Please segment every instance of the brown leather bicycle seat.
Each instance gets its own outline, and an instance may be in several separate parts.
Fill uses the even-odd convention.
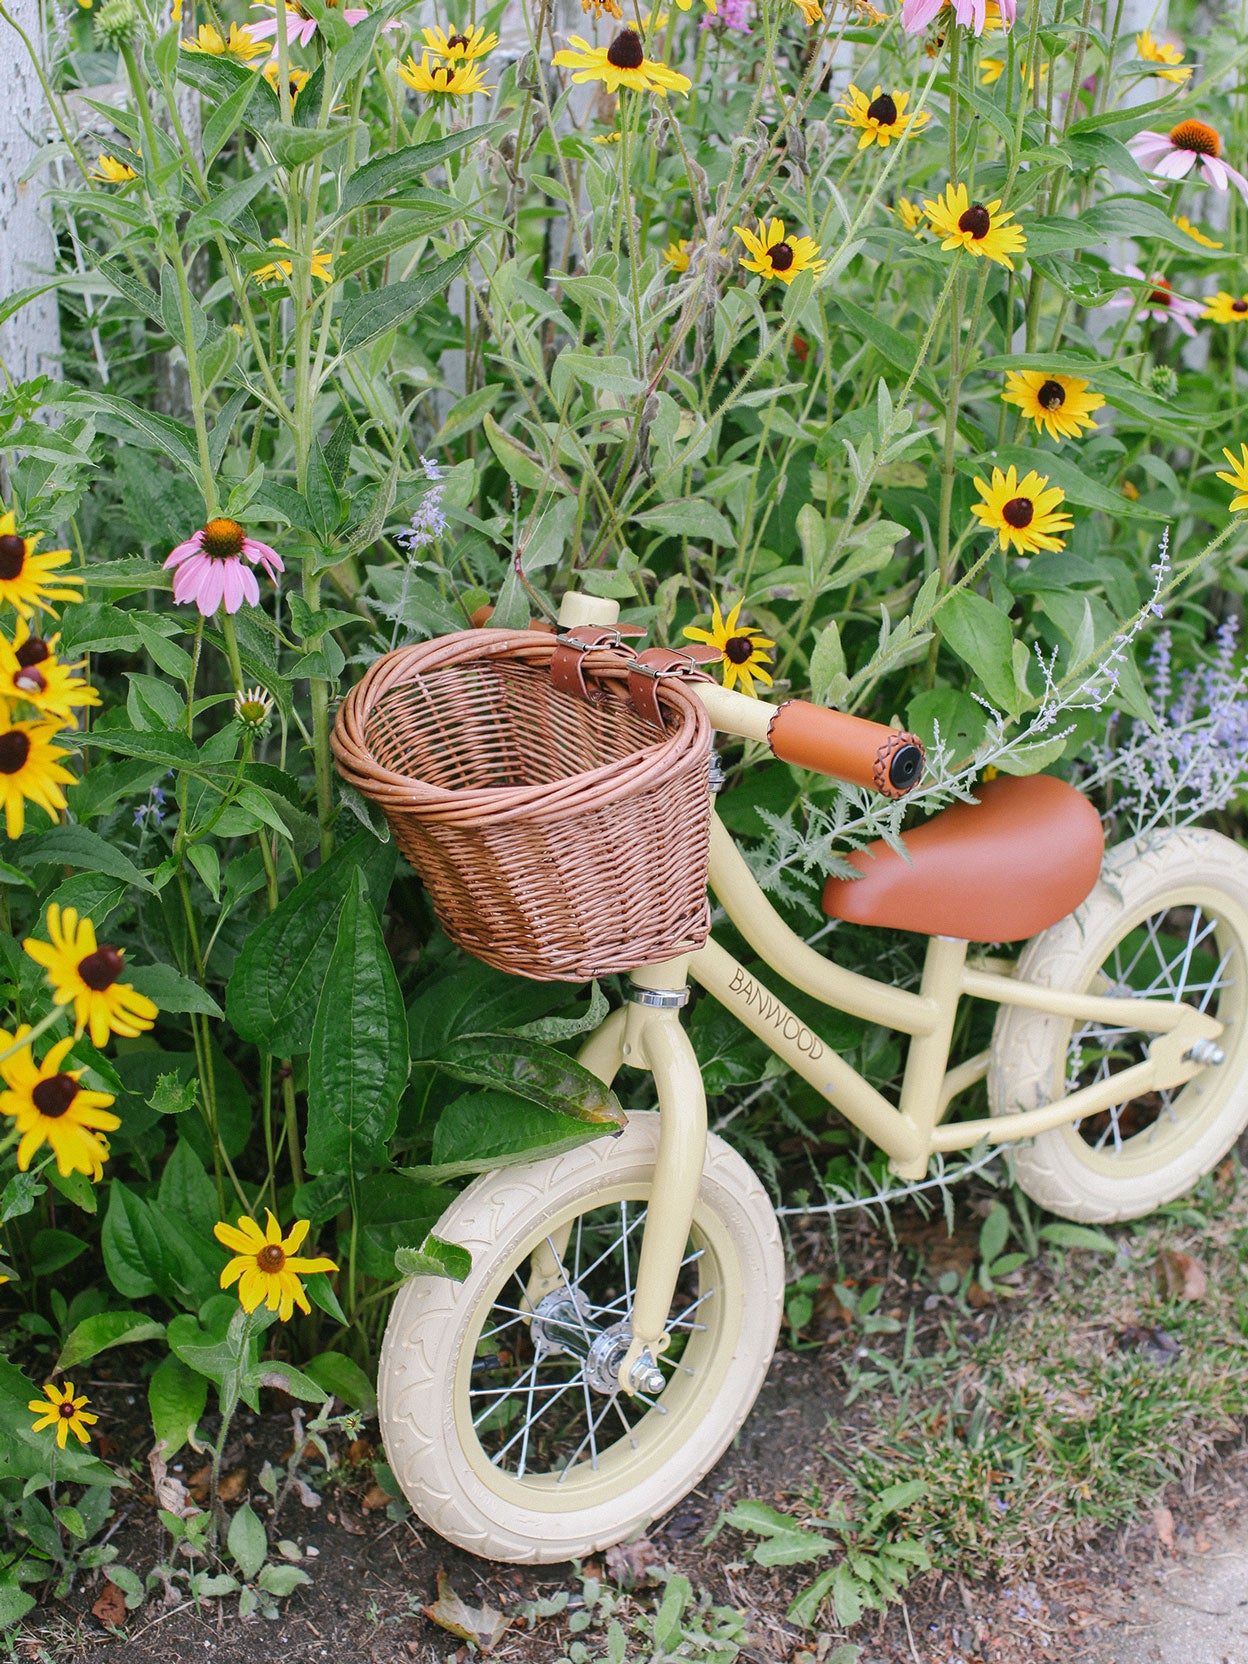
[[[1088,895],[1098,878],[1105,843],[1098,812],[1082,794],[1060,779],[1040,774],[1021,777],[1001,776],[976,787],[977,803],[956,802],[904,836],[909,863],[881,840],[847,857],[865,876],[856,880],[828,878],[823,894],[823,908],[830,916],[849,921],[985,943],[1025,940],[1067,915]]]

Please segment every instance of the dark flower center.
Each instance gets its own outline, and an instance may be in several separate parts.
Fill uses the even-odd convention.
[[[19,730],[11,730],[0,736],[0,773],[11,775],[18,773],[25,765],[30,753],[31,743],[27,734]]]
[[[606,54],[608,62],[616,68],[623,70],[638,70],[644,62],[644,53],[640,37],[634,30],[626,29],[618,34],[609,47]]]
[[[203,530],[203,551],[212,558],[223,559],[238,557],[242,553],[245,534],[241,525],[230,519],[218,518],[210,521]]]
[[[58,1416],[67,1420],[72,1418],[75,1413],[75,1408],[72,1400],[66,1400],[61,1403],[57,1411]]]
[[[24,539],[14,534],[4,534],[0,539],[0,579],[10,581],[16,579],[21,573],[24,565],[26,552]]]
[[[1002,515],[1007,524],[1016,529],[1026,528],[1032,521],[1035,511],[1035,504],[1029,499],[1022,496],[1007,501],[1002,510]]]
[[[1240,300],[1232,301],[1230,310],[1238,314],[1242,314],[1248,311],[1248,300]]]
[[[1045,410],[1055,410],[1064,404],[1066,397],[1066,390],[1056,381],[1051,379],[1045,381],[1037,392],[1037,401]]]
[[[431,79],[443,90],[448,90],[454,79],[455,71],[453,67],[443,66],[436,66],[431,73]]]
[[[750,636],[740,635],[729,638],[724,645],[723,650],[725,657],[733,664],[738,666],[747,663],[752,656],[755,648]]]
[[[1150,292],[1148,305],[1162,308],[1169,308],[1172,298],[1172,292],[1169,285],[1162,279],[1156,279],[1157,286]]]
[[[41,693],[46,691],[47,685],[46,679],[41,671],[31,666],[19,669],[14,678],[14,686],[21,691],[31,693]]]
[[[457,34],[450,37],[447,41],[447,49],[461,48],[467,50],[470,46],[470,42],[468,38],[461,34]]]
[[[779,271],[787,271],[793,264],[795,256],[792,247],[786,242],[782,241],[768,250],[768,256],[774,270]]]
[[[43,1117],[57,1120],[67,1112],[79,1091],[78,1082],[70,1075],[63,1072],[37,1082],[32,1091],[32,1101]]]
[[[261,1271],[271,1274],[275,1274],[281,1271],[285,1264],[286,1256],[281,1246],[277,1244],[268,1244],[260,1250],[256,1257],[257,1266]]]
[[[882,126],[891,126],[898,120],[898,110],[895,100],[887,93],[882,93],[869,104],[867,112],[868,117]]]
[[[51,650],[49,644],[43,639],[31,636],[16,649],[16,659],[23,668],[40,664],[50,656]]]
[[[982,204],[974,203],[958,219],[958,229],[977,240],[986,236],[991,226],[991,220],[988,210]]]
[[[1197,120],[1189,119],[1180,123],[1171,130],[1169,137],[1171,144],[1177,148],[1216,158],[1220,156],[1221,140],[1215,129]]]
[[[109,945],[104,945],[78,962],[77,971],[83,982],[93,991],[103,992],[116,982],[123,968],[123,956],[117,949]]]

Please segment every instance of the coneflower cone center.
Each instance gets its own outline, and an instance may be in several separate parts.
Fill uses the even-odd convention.
[[[1002,510],[1002,518],[1014,529],[1024,529],[1031,523],[1035,512],[1035,505],[1029,498],[1017,497],[1006,502]]]
[[[887,93],[882,93],[869,104],[867,112],[868,118],[874,120],[882,126],[890,126],[896,123],[898,116],[898,107],[892,96]]]
[[[117,949],[109,945],[104,945],[78,962],[77,969],[79,975],[88,988],[96,992],[103,992],[115,983],[120,975],[124,964],[123,956]]]
[[[20,668],[14,677],[14,685],[18,690],[28,693],[41,693],[47,690],[47,682],[42,672],[33,666]]]
[[[4,534],[0,539],[0,579],[12,581],[20,576],[25,562],[26,548],[24,539],[14,534]]]
[[[468,38],[460,33],[449,37],[446,44],[448,50],[459,48],[465,50],[470,49],[470,42]]]
[[[31,743],[27,734],[19,730],[11,730],[0,736],[0,774],[10,775],[18,773],[25,765],[30,753]]]
[[[959,217],[958,229],[977,240],[986,236],[991,226],[991,218],[985,205],[974,203]]]
[[[1217,158],[1221,152],[1221,142],[1217,131],[1203,122],[1189,119],[1178,124],[1170,131],[1169,140],[1174,147]]]
[[[260,1250],[256,1257],[257,1266],[261,1271],[271,1274],[275,1274],[281,1271],[285,1264],[286,1256],[284,1251],[280,1245],[270,1243]]]
[[[1238,314],[1242,314],[1248,311],[1248,300],[1241,299],[1232,302],[1230,310]]]
[[[79,1091],[78,1083],[70,1074],[59,1073],[39,1081],[32,1090],[31,1097],[36,1108],[43,1117],[50,1119],[58,1119],[68,1111]]]
[[[640,37],[634,30],[626,29],[618,34],[609,47],[606,54],[608,62],[615,68],[623,70],[638,70],[644,62],[644,53]]]
[[[749,661],[754,651],[754,646],[750,637],[742,635],[729,638],[724,645],[723,651],[726,658],[735,665],[741,665]]]
[[[204,528],[202,546],[205,553],[216,560],[237,557],[242,554],[245,535],[243,527],[233,520],[219,518],[210,521]]]
[[[1064,404],[1066,397],[1065,389],[1057,382],[1053,380],[1046,380],[1037,392],[1037,401],[1045,410],[1053,410],[1059,408]]]
[[[767,251],[770,262],[774,270],[783,272],[791,268],[795,258],[793,248],[786,242],[780,242],[772,247]]]
[[[67,1399],[61,1403],[57,1410],[58,1416],[64,1419],[71,1419],[75,1413],[75,1407],[72,1401]]]

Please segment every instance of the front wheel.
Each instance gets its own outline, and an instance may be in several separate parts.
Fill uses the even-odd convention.
[[[380,1422],[388,1460],[414,1511],[445,1538],[478,1555],[511,1562],[544,1563],[577,1557],[621,1541],[675,1505],[714,1465],[750,1411],[772,1356],[782,1310],[784,1262],[775,1216],[760,1181],[722,1140],[709,1135],[700,1193],[667,1329],[671,1343],[659,1362],[662,1390],[628,1397],[615,1384],[614,1371],[628,1344],[633,1285],[658,1147],[659,1115],[634,1114],[622,1133],[535,1165],[484,1175],[455,1200],[435,1230],[469,1250],[473,1267],[465,1283],[416,1276],[398,1294],[386,1331],[379,1371]],[[538,1263],[551,1290],[530,1307],[528,1290]]]
[[[1018,964],[1019,978],[1063,990],[1184,1001],[1221,1021],[1223,1061],[1176,1088],[1144,1094],[1084,1120],[1048,1131],[1015,1150],[1015,1178],[1025,1193],[1048,1210],[1075,1220],[1106,1223],[1139,1217],[1186,1192],[1221,1159],[1248,1122],[1248,853],[1216,832],[1190,829],[1157,834],[1143,843],[1122,844],[1108,854],[1100,881],[1080,909],[1029,943]],[[1128,1027],[1078,1022],[1016,1007],[1002,1007],[996,1021],[988,1086],[993,1114],[1034,1108],[1128,1068],[1146,1057],[1150,1036]]]

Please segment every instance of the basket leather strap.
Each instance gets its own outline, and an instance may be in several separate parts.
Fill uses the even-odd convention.
[[[602,627],[585,625],[575,627],[560,634],[550,664],[551,681],[558,691],[588,700],[590,695],[584,680],[584,660],[587,652],[596,648],[614,648],[628,651],[621,639],[624,635],[641,635],[643,631],[630,627]]]
[[[691,646],[687,651],[660,647],[649,648],[637,655],[629,670],[628,679],[629,697],[638,714],[664,731],[665,723],[658,695],[658,683],[664,677],[676,675],[704,680],[712,679],[699,665],[720,657],[719,650],[709,646]]]

